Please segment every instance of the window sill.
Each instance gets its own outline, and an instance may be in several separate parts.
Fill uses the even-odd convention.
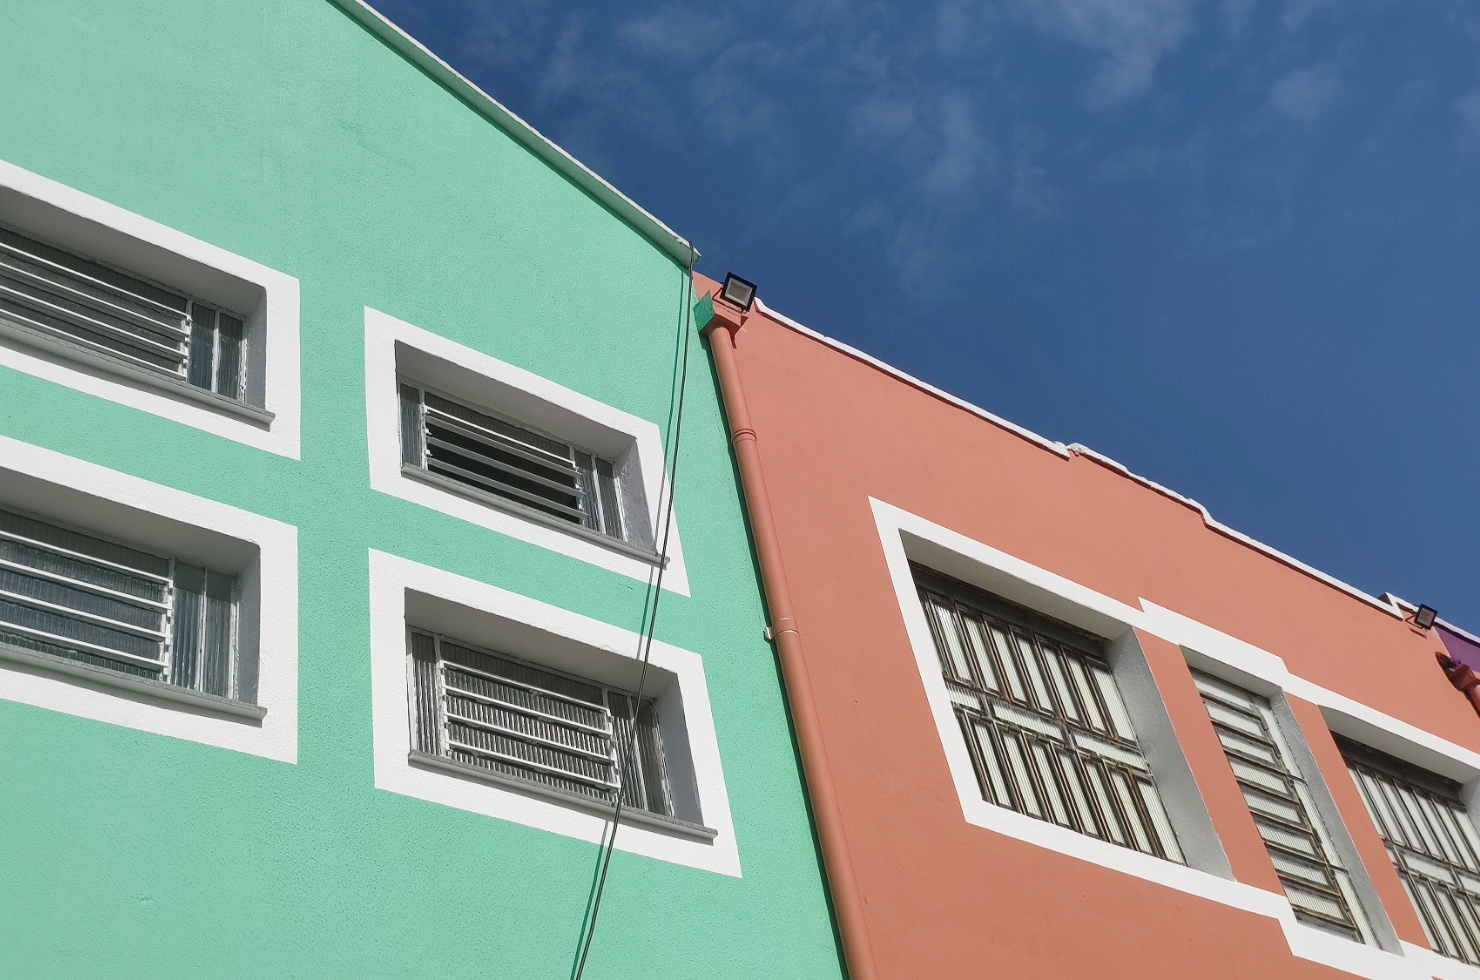
[[[415,466],[402,463],[401,475],[480,503],[584,539],[608,549],[657,567],[666,563],[666,559],[588,528],[552,517],[535,509],[471,487]]]
[[[276,417],[273,413],[195,386],[179,379],[122,361],[99,352],[0,318],[0,335],[20,342],[104,373],[196,403],[222,414],[228,415],[267,430]]]
[[[443,771],[457,776],[476,780],[500,787],[541,796],[564,805],[572,805],[609,818],[615,813],[615,808],[587,798],[430,754],[411,750],[408,756],[409,762],[420,767]],[[717,830],[673,817],[664,816],[638,809],[622,807],[621,822],[706,842],[711,841],[719,835]]]
[[[69,675],[104,686],[117,688],[217,714],[257,722],[267,715],[265,707],[176,686],[160,681],[118,673],[99,667],[36,651],[18,649],[0,641],[0,661],[9,661]]]

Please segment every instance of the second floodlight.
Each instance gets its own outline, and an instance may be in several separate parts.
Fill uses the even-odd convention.
[[[726,278],[723,285],[721,295],[725,301],[748,313],[755,298],[756,285],[731,273]]]

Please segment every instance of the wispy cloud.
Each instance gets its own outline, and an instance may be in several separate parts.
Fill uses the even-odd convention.
[[[1084,94],[1091,106],[1106,107],[1143,93],[1151,86],[1157,67],[1165,57],[1176,51],[1195,29],[1194,0],[1023,0],[1023,10],[1041,30],[1099,54],[1097,69]]]
[[[1313,123],[1336,103],[1342,93],[1344,83],[1336,69],[1328,64],[1298,68],[1287,73],[1274,84],[1269,94],[1269,104],[1290,118],[1302,123]]]
[[[1460,122],[1460,139],[1463,144],[1472,147],[1480,144],[1480,89],[1464,95],[1456,101],[1455,106]]]
[[[614,31],[615,38],[642,56],[664,58],[690,65],[719,51],[732,35],[732,19],[726,14],[706,14],[687,7],[669,6],[647,15],[618,24]]]

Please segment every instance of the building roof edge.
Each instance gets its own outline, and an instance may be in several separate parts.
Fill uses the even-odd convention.
[[[689,242],[488,94],[363,0],[331,0],[334,4],[465,103],[511,136],[646,237],[687,270],[691,269],[699,254]]]
[[[1082,455],[1198,512],[1207,528],[1260,552],[1292,568],[1394,617],[1402,618],[1402,612],[1395,604],[1373,596],[1216,520],[1204,505],[1152,480],[1134,473],[1122,464],[1081,444],[1066,445],[1046,438],[919,379],[847,344],[820,333],[768,307],[757,297],[754,304],[762,313],[785,326],[899,379],[931,395],[985,419],[1025,439],[1066,458]]]
[[[757,296],[754,304],[762,313],[793,330],[807,336],[865,363],[931,395],[978,416],[1025,439],[1066,458],[1071,455],[1069,448],[1062,443],[1047,439],[1029,430],[934,386],[845,343],[820,333],[770,308]]]

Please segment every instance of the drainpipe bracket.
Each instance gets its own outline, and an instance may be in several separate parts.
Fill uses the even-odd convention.
[[[728,329],[732,335],[743,326],[744,314],[740,309],[717,297],[713,294],[706,294],[694,307],[695,322],[702,336],[717,328]]]

